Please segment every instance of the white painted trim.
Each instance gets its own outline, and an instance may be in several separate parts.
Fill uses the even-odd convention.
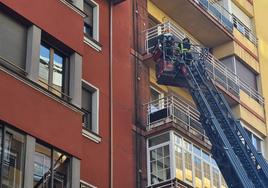
[[[84,18],[85,17],[87,16],[83,13],[84,12],[78,9],[80,8],[75,8],[75,5],[72,6],[70,3],[66,2],[66,0],[60,0],[60,2],[61,2],[77,13]]]
[[[102,47],[94,42],[94,41],[85,36],[84,37],[84,43],[88,45],[98,52],[101,52],[102,51]]]
[[[99,133],[99,89],[95,86],[86,81],[87,80],[82,79],[82,82],[87,85],[94,90],[96,91],[94,92],[92,98],[93,96],[92,103],[93,108],[92,113],[92,119],[93,123],[92,128],[93,130],[92,131],[97,134]]]
[[[92,184],[85,182],[87,181],[80,180],[81,183],[85,184],[85,185],[90,187],[91,188],[97,188],[97,187],[92,185]]]
[[[100,143],[101,142],[101,138],[98,136],[90,132],[85,129],[82,129],[82,136],[83,136],[95,142],[96,143]]]
[[[170,177],[171,179],[176,178],[176,167],[175,152],[175,146],[174,135],[174,131],[170,131],[170,147],[169,145],[170,151],[169,150],[170,154],[169,152],[170,155],[170,171],[171,177]]]

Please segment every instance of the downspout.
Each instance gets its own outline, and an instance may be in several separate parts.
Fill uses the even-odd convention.
[[[109,102],[110,100],[109,108],[110,114],[109,118],[110,122],[110,131],[109,129],[110,135],[110,144],[109,149],[110,163],[109,172],[110,170],[110,175],[109,180],[110,188],[113,188],[113,167],[114,169],[113,160],[113,71],[112,73],[113,65],[112,53],[113,51],[113,39],[112,41],[113,33],[113,28],[112,23],[113,19],[112,15],[113,11],[112,2],[111,0],[109,2],[109,95],[110,97]]]
[[[139,105],[140,105],[139,98],[140,98],[139,93],[138,79],[139,75],[139,61],[136,52],[138,52],[139,51],[138,46],[138,35],[139,31],[138,22],[138,5],[137,0],[132,0],[132,24],[133,22],[132,29],[133,40],[134,54],[134,61],[135,65],[134,74],[134,97],[135,113],[134,111],[135,125],[136,127],[140,127],[139,114],[140,114]],[[141,146],[141,140],[140,136],[138,132],[135,132],[135,145],[136,171],[136,186],[137,188],[141,188],[142,187],[142,183],[141,178],[142,178],[141,169],[141,152],[140,154]]]

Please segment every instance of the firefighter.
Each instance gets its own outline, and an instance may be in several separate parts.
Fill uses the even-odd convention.
[[[190,40],[187,37],[183,39],[182,42],[181,41],[178,45],[178,49],[179,53],[181,56],[181,60],[186,63],[190,63],[193,58],[192,59],[192,54],[189,52],[191,48]]]

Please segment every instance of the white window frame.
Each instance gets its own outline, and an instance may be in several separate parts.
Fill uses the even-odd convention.
[[[150,106],[150,113],[155,112],[162,109],[164,106],[164,101],[159,99],[164,98],[164,93],[152,86],[148,87],[153,90],[158,93],[159,93],[159,98],[158,96],[159,104],[158,102],[159,108],[160,109],[155,108],[157,109],[152,110],[152,107],[153,105]],[[152,102],[151,100],[150,102]]]
[[[97,187],[92,185],[92,184],[85,182],[87,181],[80,180],[80,184],[82,183],[83,184],[89,188],[97,188]],[[80,187],[81,187],[82,186],[80,186]]]
[[[84,85],[88,88],[94,90],[92,97],[92,131],[93,133],[91,133],[91,132],[87,130],[83,129],[82,134],[86,137],[88,137],[94,141],[98,143],[101,141],[101,138],[97,136],[99,134],[99,89],[95,86],[91,84],[85,80],[82,80],[82,85]],[[81,97],[81,101],[82,103],[82,99]],[[94,134],[98,134],[96,135]]]
[[[172,147],[171,142],[171,140],[167,141],[157,145],[150,147],[149,146],[149,139],[162,135],[163,135],[168,133],[169,135],[169,139],[171,139],[171,132],[166,132],[162,133],[158,135],[151,137],[146,140],[147,150],[147,178],[148,176],[147,181],[148,179],[147,184],[148,186],[152,185],[151,182],[150,164],[150,151],[156,149],[160,147],[163,147],[168,145],[169,147],[170,166],[170,175],[172,180],[172,172],[173,174],[172,170],[173,166],[172,168],[172,160],[174,159],[171,159],[172,153],[171,148],[172,150],[171,145]],[[165,181],[167,181],[166,179]]]
[[[92,39],[86,36],[84,36],[84,43],[88,44],[88,45],[94,49],[99,52],[102,50],[101,46],[97,43],[95,41],[99,42],[99,11],[99,4],[97,3],[93,0],[82,0],[92,5],[93,9],[93,35]]]
[[[254,136],[260,139],[261,141],[261,152],[264,158],[265,153],[264,140],[261,136],[258,135],[260,134],[258,134],[252,129],[248,126],[242,121],[240,121],[241,125],[251,133],[251,135],[250,140],[251,138],[251,142],[253,145],[253,136]],[[255,148],[256,150],[258,149],[256,148]]]

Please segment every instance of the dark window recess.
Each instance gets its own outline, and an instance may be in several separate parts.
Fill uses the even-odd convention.
[[[57,50],[49,46],[44,43],[42,43],[40,47],[40,53],[39,74],[39,79],[40,85],[44,87],[55,94],[61,97],[67,97],[68,91],[68,87],[69,67],[68,58]]]
[[[27,27],[24,25],[18,22],[14,19],[0,12],[0,64],[7,66],[13,70],[19,70],[23,71],[25,70],[26,58],[26,54],[27,32]]]
[[[162,109],[157,111],[149,114],[150,123],[152,123],[168,117],[170,112],[169,112],[168,108],[164,108]]]
[[[88,130],[92,130],[92,103],[93,91],[92,91],[89,89],[85,87],[82,87],[82,109],[84,113],[83,118],[83,123],[84,127]]]
[[[87,16],[84,19],[84,34],[88,37],[93,38],[93,19],[94,21],[93,14],[94,6],[93,6],[87,2],[85,0],[84,3],[84,12],[85,12]]]
[[[67,155],[51,147],[48,147],[38,143],[36,143],[35,148],[34,161],[34,165],[33,188],[39,188],[54,187],[67,188],[70,183],[71,171],[71,165],[70,167],[71,158]]]
[[[258,90],[257,85],[257,75],[252,71],[241,61],[237,58],[236,59],[236,70],[237,74],[241,80],[245,82],[252,88],[256,90]]]

